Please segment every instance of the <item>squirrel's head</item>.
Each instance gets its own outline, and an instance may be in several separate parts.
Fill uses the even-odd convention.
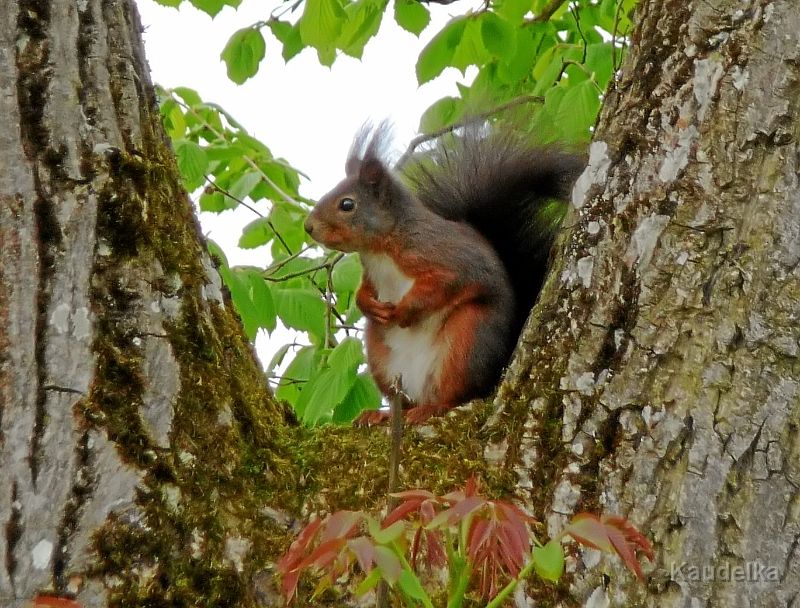
[[[345,166],[346,178],[321,198],[305,222],[305,229],[316,241],[328,247],[341,251],[368,251],[385,248],[385,238],[394,232],[406,209],[411,195],[393,175],[385,160],[385,151],[388,144],[388,127],[385,122],[374,129],[366,125],[355,139]]]

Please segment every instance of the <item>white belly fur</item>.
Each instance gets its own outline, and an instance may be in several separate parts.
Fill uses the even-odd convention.
[[[425,318],[414,326],[403,328],[395,325],[384,329],[384,342],[390,351],[387,361],[386,374],[390,380],[400,376],[404,392],[416,403],[429,402],[431,393],[438,381],[447,346],[436,340],[442,325],[444,313],[436,313]],[[362,254],[361,258],[366,274],[375,287],[379,301],[398,303],[413,285],[413,279],[404,274],[389,256],[380,254]]]

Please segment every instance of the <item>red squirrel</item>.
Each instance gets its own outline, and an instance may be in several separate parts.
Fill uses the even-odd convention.
[[[357,296],[357,305],[366,317],[365,335],[368,365],[380,390],[387,396],[396,378],[415,406],[405,412],[407,423],[419,423],[471,399],[491,393],[509,359],[522,326],[540,289],[558,220],[544,217],[544,209],[553,198],[565,199],[584,164],[579,156],[528,146],[516,137],[469,128],[405,164],[400,175],[391,170],[384,157],[389,140],[385,123],[376,129],[364,128],[354,142],[345,166],[346,178],[320,199],[305,223],[306,231],[319,243],[342,252],[358,252],[365,272]],[[377,412],[364,414],[359,422],[372,424],[386,417]]]

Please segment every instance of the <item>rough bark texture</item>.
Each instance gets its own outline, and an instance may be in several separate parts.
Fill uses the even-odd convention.
[[[568,596],[585,606],[794,606],[800,592],[800,398],[797,357],[800,332],[800,191],[798,187],[800,116],[800,13],[795,2],[669,2],[645,0],[639,10],[639,24],[620,80],[607,97],[591,151],[591,160],[573,195],[574,208],[558,262],[516,360],[496,401],[499,409],[488,428],[517,430],[486,452],[502,467],[517,470],[519,499],[546,512],[549,531],[556,532],[571,513],[584,510],[625,514],[653,540],[658,555],[643,586],[622,570],[619,561],[588,551],[577,557]]]
[[[285,464],[282,415],[270,400],[263,377],[237,321],[225,308],[219,278],[204,248],[161,127],[142,47],[138,19],[130,2],[101,0],[43,2],[4,0],[0,2],[0,353],[0,607],[18,606],[39,592],[73,594],[86,606],[139,605],[245,606],[254,604],[253,569],[243,558],[277,551],[271,537],[286,534],[274,524],[280,513],[267,505],[293,504],[294,472]]]

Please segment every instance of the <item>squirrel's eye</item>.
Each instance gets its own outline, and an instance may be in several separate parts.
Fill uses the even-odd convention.
[[[351,198],[344,198],[339,201],[339,209],[346,212],[349,212],[354,210],[356,206],[356,202]]]

